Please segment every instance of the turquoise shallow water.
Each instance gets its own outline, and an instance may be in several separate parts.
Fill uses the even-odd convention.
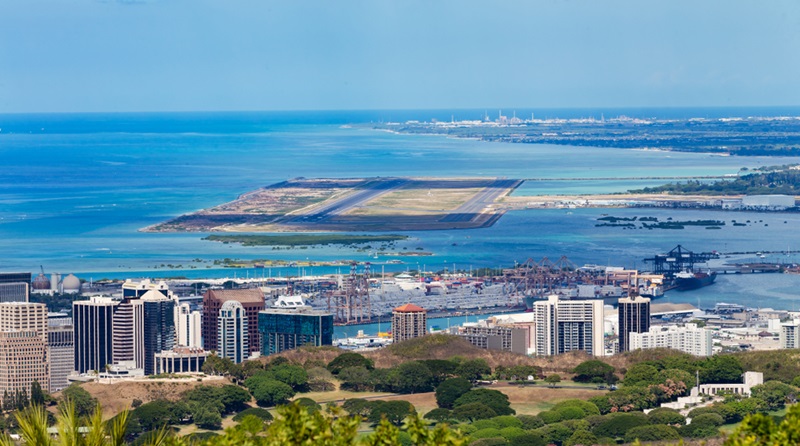
[[[38,270],[40,264],[49,272],[76,272],[85,278],[145,276],[251,276],[265,272],[220,270],[207,263],[195,263],[196,269],[186,269],[193,259],[258,258],[335,260],[340,259],[368,260],[368,253],[334,247],[276,251],[201,241],[203,234],[145,234],[137,229],[186,213],[234,199],[238,194],[292,177],[346,177],[408,175],[431,176],[504,176],[514,178],[637,177],[731,174],[744,167],[800,162],[800,158],[725,158],[696,154],[558,146],[494,143],[429,136],[399,135],[342,125],[386,119],[426,119],[438,113],[449,119],[450,112],[285,113],[123,115],[0,115],[0,270]],[[744,251],[784,250],[793,244],[800,250],[797,215],[713,213],[698,211],[580,209],[510,212],[493,227],[474,230],[411,233],[412,239],[398,244],[399,249],[432,251],[435,256],[410,259],[403,265],[384,265],[387,272],[424,266],[431,270],[506,266],[526,259],[566,255],[577,264],[601,263],[642,267],[641,259],[681,244],[695,250]],[[596,219],[604,213],[686,219],[719,218],[729,223],[717,232],[695,227],[676,232],[595,228]],[[520,195],[618,192],[662,183],[648,180],[607,181],[540,181],[527,183],[514,193]],[[794,282],[780,291],[769,291],[764,297],[785,303],[782,294],[791,294]],[[731,220],[763,220],[766,225],[731,227]],[[298,275],[297,267],[271,270],[272,275]],[[751,294],[763,286],[731,285]],[[722,288],[720,283],[700,293],[702,299],[716,299],[703,293]],[[163,269],[162,264],[184,265],[180,270]],[[314,268],[315,273],[337,272],[335,268]]]

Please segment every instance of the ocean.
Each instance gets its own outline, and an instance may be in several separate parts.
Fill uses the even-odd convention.
[[[413,232],[409,240],[398,243],[398,249],[432,251],[431,257],[404,258],[405,264],[386,264],[387,258],[372,259],[369,252],[340,247],[278,250],[201,241],[206,234],[145,234],[137,230],[179,215],[235,199],[239,194],[294,177],[429,176],[503,176],[511,178],[548,178],[554,181],[528,182],[513,193],[517,195],[618,192],[663,183],[657,180],[557,181],[562,178],[605,178],[734,174],[742,167],[800,163],[800,158],[718,157],[705,154],[488,142],[423,135],[402,135],[362,128],[354,123],[483,117],[484,110],[424,111],[112,114],[0,115],[0,271],[71,272],[87,279],[139,277],[219,277],[332,273],[341,269],[330,267],[235,270],[220,268],[212,262],[223,258],[303,260],[371,260],[375,270],[395,271],[422,268],[429,270],[510,266],[530,258],[555,260],[564,255],[578,265],[591,263],[643,268],[643,258],[671,250],[677,243],[696,251],[789,251],[786,260],[800,260],[792,251],[800,251],[800,239],[796,234],[800,215],[684,210],[624,209],[529,210],[509,212],[493,227],[473,230]],[[715,285],[696,292],[668,295],[671,299],[712,304],[716,301],[753,302],[778,308],[792,308],[800,276],[786,276],[777,281],[766,276],[720,277]],[[798,109],[717,109],[517,110],[518,116],[561,117],[617,116],[648,117],[700,117],[800,115]],[[594,227],[603,214],[618,216],[650,216],[688,220],[712,218],[728,222],[718,231],[693,226],[683,230],[629,230]],[[752,222],[746,227],[734,227],[731,220]]]

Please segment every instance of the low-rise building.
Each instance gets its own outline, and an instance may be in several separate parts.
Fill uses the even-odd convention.
[[[668,326],[652,326],[649,331],[644,333],[630,333],[630,350],[660,348],[670,348],[697,356],[711,356],[713,344],[711,331],[703,328],[699,328],[696,324],[688,323],[681,327],[676,325]]]
[[[209,353],[201,348],[195,348],[179,346],[169,350],[159,352],[155,354],[156,374],[175,373],[196,373],[201,372],[202,367]]]

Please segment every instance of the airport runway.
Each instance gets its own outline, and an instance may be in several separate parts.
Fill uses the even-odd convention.
[[[342,214],[381,195],[401,187],[408,183],[408,179],[398,178],[389,178],[370,181],[364,190],[357,192],[325,205],[315,210],[314,214],[298,216],[289,221],[292,223],[316,223],[321,222],[333,216]]]
[[[494,203],[496,199],[508,189],[513,189],[519,186],[522,182],[521,180],[501,179],[494,180],[494,182],[458,208],[439,220],[441,222],[463,222],[470,221],[480,214],[486,207]]]

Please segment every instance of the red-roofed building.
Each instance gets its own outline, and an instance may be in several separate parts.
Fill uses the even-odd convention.
[[[408,339],[424,336],[427,332],[427,314],[426,310],[418,306],[411,304],[406,304],[393,309],[392,328],[393,343],[399,342]]]

